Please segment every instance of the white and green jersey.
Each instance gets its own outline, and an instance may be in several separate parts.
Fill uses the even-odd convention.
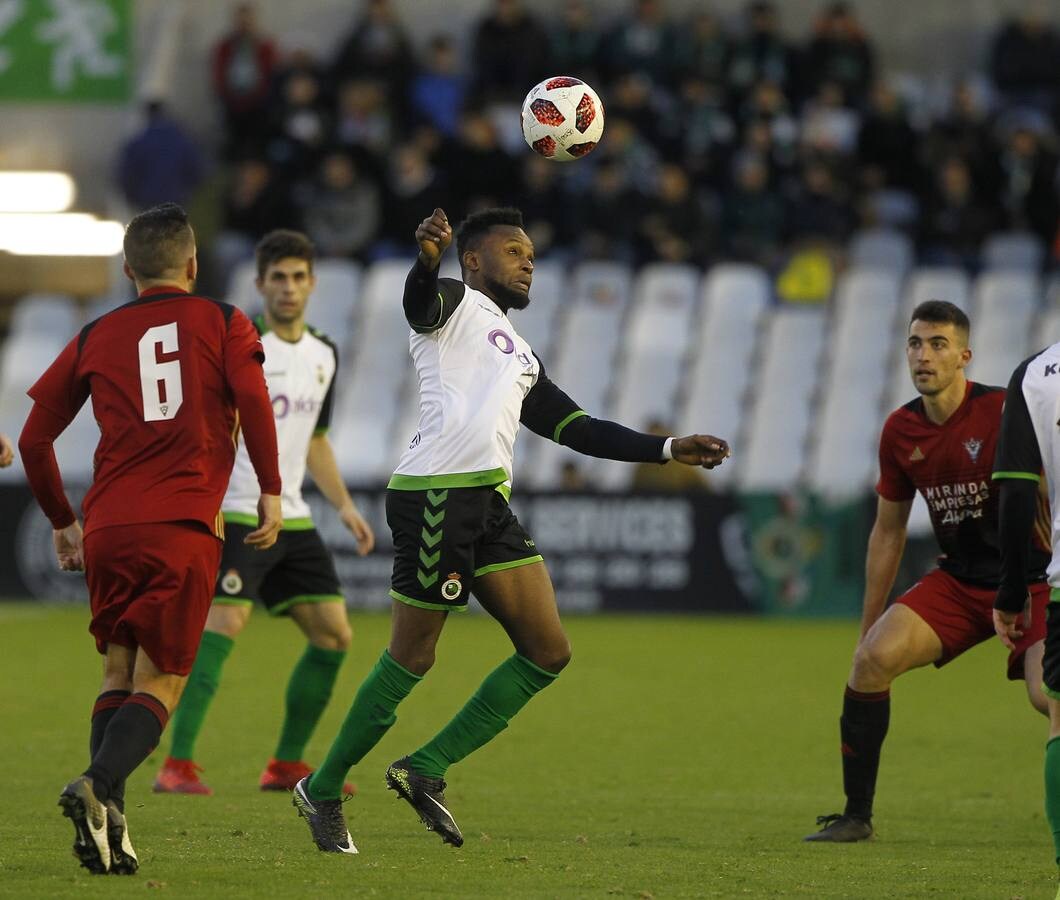
[[[438,323],[429,329],[414,326],[410,336],[410,351],[419,379],[420,411],[417,429],[401,458],[389,485],[399,490],[500,485],[509,494],[513,468],[513,447],[519,427],[524,398],[537,383],[541,367],[529,344],[519,336],[508,317],[490,297],[452,279],[438,279],[438,297],[442,302]]]
[[[264,370],[275,418],[282,489],[283,529],[307,529],[313,527],[309,505],[302,496],[302,484],[305,477],[310,440],[316,435],[325,434],[330,424],[337,359],[336,347],[324,336],[307,326],[298,342],[288,342],[269,330],[260,316],[255,321],[265,353]],[[225,521],[256,525],[259,486],[244,443],[240,437],[234,466],[222,507]]]

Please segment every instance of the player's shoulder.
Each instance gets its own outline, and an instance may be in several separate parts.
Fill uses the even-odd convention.
[[[337,345],[333,339],[328,334],[312,325],[307,323],[306,331],[312,341],[326,346],[333,354],[337,355],[338,350]]]
[[[1060,343],[1055,343],[1031,355],[1025,359],[1014,369],[1011,383],[1025,383],[1029,379],[1035,380],[1048,378],[1052,376],[1060,375]]]
[[[86,341],[101,325],[111,328],[121,329],[127,325],[140,324],[142,315],[161,303],[180,301],[177,314],[198,315],[205,314],[211,317],[219,317],[226,327],[230,324],[234,315],[244,316],[237,307],[206,295],[174,291],[165,293],[157,293],[135,299],[106,312],[83,326],[78,336],[78,348],[83,348]]]
[[[1000,408],[1003,404],[1006,390],[1005,386],[989,385],[977,382],[970,382],[969,399],[972,404],[977,406],[994,407]]]
[[[921,421],[924,415],[922,398],[918,396],[893,410],[887,417],[883,426],[883,433],[900,431],[910,424]]]

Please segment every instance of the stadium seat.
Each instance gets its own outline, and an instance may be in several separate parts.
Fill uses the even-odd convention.
[[[849,247],[849,261],[852,266],[882,268],[902,276],[910,267],[913,256],[911,240],[903,233],[896,230],[880,228],[862,229],[854,235]]]
[[[556,261],[545,261],[535,264],[530,306],[524,311],[513,311],[509,314],[516,330],[531,346],[538,357],[549,367],[554,344],[556,320],[564,301],[564,286],[568,277],[564,267]]]
[[[753,371],[752,362],[757,344],[760,324],[770,301],[770,284],[766,272],[759,267],[743,264],[721,264],[712,268],[703,283],[701,294],[701,312],[698,329],[695,333],[690,372],[677,407],[675,430],[678,434],[705,432],[727,439],[739,458],[741,431],[746,425],[745,397]],[[722,487],[731,481],[735,467],[729,462],[710,472],[711,483]]]
[[[733,460],[737,483],[742,489],[750,491],[788,490],[800,481],[804,470],[811,419],[811,408],[818,379],[818,364],[827,329],[827,311],[820,308],[777,308],[768,323],[756,378],[755,395],[750,407],[745,449]]]
[[[225,301],[236,306],[249,315],[260,312],[262,305],[255,283],[257,275],[255,261],[251,259],[240,262],[233,270],[229,278]]]
[[[978,382],[1006,386],[1013,370],[1032,350],[1031,328],[1038,306],[1040,291],[1040,282],[1035,272],[1029,270],[999,269],[985,272],[975,282],[971,345],[974,356],[968,370],[969,377]]]
[[[353,351],[346,363],[341,378],[343,391],[337,395],[332,437],[340,470],[350,483],[366,484],[385,479],[393,470],[403,445],[394,445],[393,431],[406,381],[411,371],[408,349],[409,327],[405,319],[401,301],[405,278],[411,265],[411,260],[394,259],[375,263],[366,272],[362,282],[360,326],[352,341]]]
[[[983,265],[986,270],[1007,269],[1025,270],[1036,272],[1040,269],[1044,256],[1044,248],[1040,239],[1032,233],[1017,231],[993,233],[984,241],[981,252]]]
[[[30,330],[19,334],[11,333],[0,351],[0,430],[16,441],[33,402],[25,393],[37,380],[45,369],[62,350],[72,336],[69,332],[36,332]],[[17,465],[0,470],[0,480],[19,481],[24,478],[21,466]]]
[[[605,415],[615,373],[614,367],[626,310],[630,299],[632,275],[628,266],[619,262],[584,262],[575,269],[565,313],[563,330],[557,337],[554,355],[555,364],[549,367],[550,378],[591,415]],[[519,476],[532,486],[550,486],[555,484],[564,461],[576,457],[585,472],[592,473],[596,464],[566,448],[551,443],[542,447],[534,466],[520,471]]]
[[[889,271],[871,270],[850,270],[840,281],[828,340],[823,360],[822,398],[811,443],[809,477],[810,488],[832,496],[850,496],[869,488],[875,477],[875,443],[882,423],[881,402],[886,381],[880,377],[892,356],[890,341],[865,337],[892,334],[899,301],[899,279]]]
[[[341,354],[351,334],[358,305],[358,298],[361,281],[361,267],[359,263],[341,259],[323,259],[317,261],[315,266],[316,286],[307,310],[306,321],[325,334],[338,346]]]
[[[29,294],[22,298],[12,312],[9,328],[12,337],[19,337],[32,334],[51,334],[70,340],[80,328],[82,323],[82,315],[78,305],[70,296],[59,294]]]
[[[609,417],[638,430],[644,430],[653,419],[673,427],[676,399],[686,367],[685,363],[692,336],[692,320],[698,306],[700,274],[695,267],[673,264],[657,264],[644,267],[636,278],[629,320],[620,352],[614,395]],[[598,467],[599,486],[605,489],[628,488],[633,470],[628,464],[608,460]]]

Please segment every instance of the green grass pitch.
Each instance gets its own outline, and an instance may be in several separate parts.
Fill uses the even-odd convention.
[[[399,710],[397,725],[353,773],[361,791],[345,806],[359,857],[319,854],[285,795],[261,794],[255,784],[276,737],[283,686],[302,643],[291,624],[257,615],[236,646],[198,749],[214,797],[156,796],[149,789],[166,744],[136,773],[129,787],[129,828],[142,862],[135,878],[89,876],[70,856],[72,829],[56,808],[57,792],[86,764],[89,709],[98,685],[99,663],[85,629],[85,610],[0,605],[0,755],[5,765],[5,815],[0,818],[0,895],[21,898],[170,897],[590,898],[594,897],[1051,898],[1057,877],[1042,808],[1042,752],[1047,723],[1027,705],[1022,685],[1004,681],[1004,650],[992,641],[943,670],[913,672],[897,682],[877,801],[877,841],[849,846],[801,844],[816,815],[841,809],[837,720],[856,627],[852,623],[657,617],[569,618],[575,660],[560,679],[529,706],[497,740],[450,771],[448,798],[467,839],[461,851],[443,846],[383,784],[384,766],[431,736],[510,649],[497,625],[482,617],[455,617],[448,623],[435,669]],[[308,757],[320,761],[355,689],[385,643],[389,623],[384,615],[354,615],[355,644]]]

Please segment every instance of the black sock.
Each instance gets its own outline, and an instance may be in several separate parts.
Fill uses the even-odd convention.
[[[844,789],[847,800],[845,814],[865,820],[871,819],[881,748],[889,726],[890,698],[889,689],[878,693],[860,693],[847,686],[844,698],[843,711],[840,721]]]
[[[83,773],[93,779],[94,792],[100,801],[105,802],[113,795],[117,785],[123,784],[125,780],[147,757],[157,745],[168,719],[166,707],[155,697],[146,693],[138,692],[131,695],[116,712],[107,727],[101,745],[93,757],[91,766]]]
[[[97,698],[92,711],[90,738],[90,763],[102,745],[106,730],[111,720],[131,693],[125,690],[112,690],[101,693]],[[118,806],[120,811],[124,812],[124,796],[125,782],[123,780],[113,785],[110,796]]]

